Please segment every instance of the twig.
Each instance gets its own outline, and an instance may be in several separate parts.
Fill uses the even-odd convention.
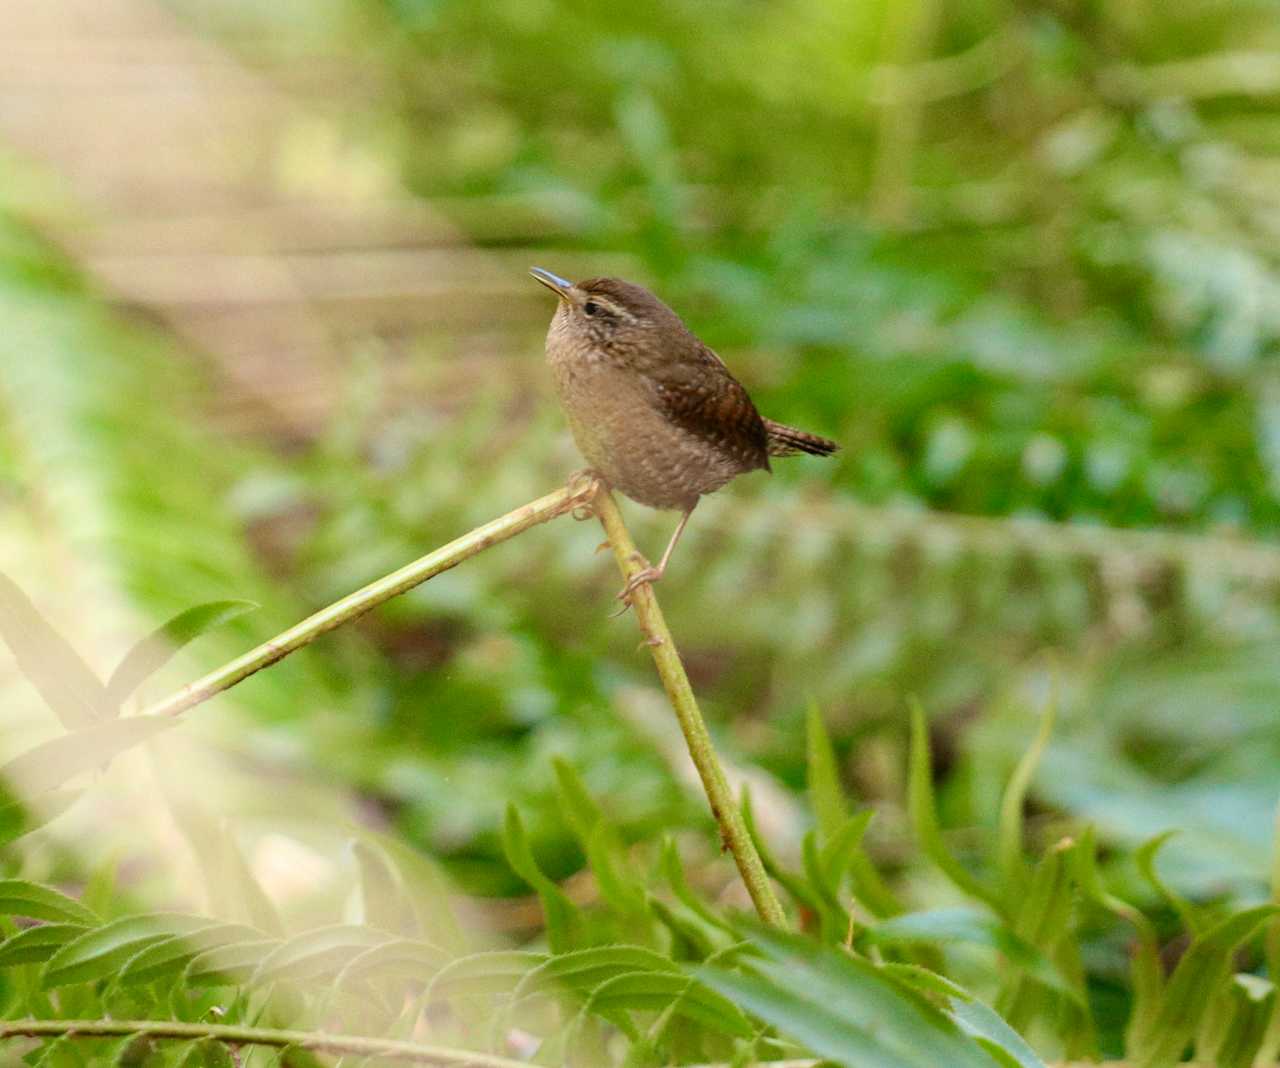
[[[691,757],[698,772],[725,845],[732,854],[753,903],[762,920],[771,925],[784,928],[786,920],[724,774],[685,671],[650,584],[640,585],[631,595],[631,602],[669,699],[676,714]],[[626,527],[612,494],[603,487],[594,499],[594,506],[626,582],[645,565]]]
[[[528,1062],[478,1052],[395,1040],[294,1030],[268,1029],[236,1025],[128,1020],[86,1020],[25,1020],[0,1022],[0,1041],[20,1037],[44,1038],[57,1037],[92,1039],[131,1036],[178,1040],[209,1039],[233,1046],[250,1045],[279,1048],[294,1047],[334,1054],[398,1059],[410,1063],[450,1066],[454,1068],[528,1068]]]
[[[594,486],[571,484],[473,530],[438,549],[331,604],[301,622],[144,710],[147,715],[176,715],[206,701],[325,634],[473,556],[532,527],[555,518],[589,502]]]
[[[175,716],[214,697],[321,636],[473,556],[532,527],[583,506],[592,506],[601,521],[626,579],[639,569],[641,559],[610,493],[593,478],[576,478],[560,489],[484,525],[330,605],[268,641],[147,708],[142,715]],[[761,919],[774,926],[785,926],[785,918],[724,775],[675,646],[649,584],[637,588],[631,599],[711,806],[712,812]]]

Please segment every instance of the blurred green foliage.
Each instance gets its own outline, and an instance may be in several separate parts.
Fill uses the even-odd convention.
[[[1173,825],[1188,829],[1162,853],[1170,879],[1200,900],[1261,895],[1280,758],[1276,533],[1280,525],[1280,22],[1264,0],[835,3],[337,0],[322,6],[193,10],[260,60],[290,50],[330,52],[373,69],[381,92],[342,101],[352,125],[395,161],[412,187],[493,250],[534,244],[555,270],[622,257],[727,358],[768,413],[844,441],[837,463],[792,462],[769,482],[744,480],[701,508],[660,595],[728,752],[801,789],[804,709],[816,697],[830,722],[841,779],[882,813],[867,845],[925,906],[946,896],[894,849],[905,820],[905,696],[916,693],[933,717],[938,797],[947,834],[979,856],[998,820],[1001,785],[1036,727],[1026,710],[1058,687],[1061,724],[1031,789],[1027,835],[1042,844],[1086,818],[1108,846],[1134,845]],[[448,538],[545,490],[576,465],[553,406],[527,403],[539,342],[534,331],[511,340],[510,375],[478,381],[463,412],[419,404],[386,417],[377,359],[354,361],[345,417],[300,452],[214,440],[199,419],[200,372],[148,332],[113,322],[33,233],[6,220],[0,230],[0,390],[5,406],[0,465],[19,479],[19,506],[52,481],[77,480],[61,522],[110,553],[124,586],[153,621],[204,598],[249,597],[266,607],[234,628],[239,648]],[[520,805],[542,867],[557,879],[583,868],[583,853],[554,807],[551,755],[568,757],[632,842],[705,819],[654,743],[647,668],[628,623],[602,620],[615,576],[592,552],[597,532],[564,521],[450,574],[245,687],[250,733],[230,743],[350,782],[479,893],[519,892],[499,846],[505,803]],[[1124,999],[1123,940],[1102,924],[1083,952],[1093,997]],[[1120,850],[1102,864],[1127,894],[1173,916]],[[660,545],[670,517],[640,519],[644,545]],[[431,375],[448,363],[424,338],[421,362]]]

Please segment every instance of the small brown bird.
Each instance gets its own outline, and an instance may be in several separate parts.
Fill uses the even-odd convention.
[[[575,441],[591,467],[610,485],[639,503],[660,509],[679,509],[683,514],[657,566],[639,571],[618,596],[625,600],[638,585],[661,578],[699,497],[717,490],[739,474],[757,469],[770,470],[769,458],[804,453],[827,457],[839,448],[836,442],[761,417],[743,386],[734,378],[720,358],[696,337],[667,305],[642,286],[613,278],[593,278],[576,284],[536,266],[530,273],[560,298],[548,331],[546,351]]]

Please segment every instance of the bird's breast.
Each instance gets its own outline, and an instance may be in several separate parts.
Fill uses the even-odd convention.
[[[553,353],[549,347],[548,353],[560,398],[577,445],[587,462],[617,489],[638,502],[657,508],[689,509],[700,495],[715,491],[744,469],[739,462],[672,421],[655,406],[652,389],[644,377],[598,355]]]

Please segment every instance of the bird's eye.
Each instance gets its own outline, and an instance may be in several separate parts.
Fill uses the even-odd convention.
[[[600,307],[595,301],[587,301],[583,306],[584,313],[588,316],[595,316],[601,311]]]

